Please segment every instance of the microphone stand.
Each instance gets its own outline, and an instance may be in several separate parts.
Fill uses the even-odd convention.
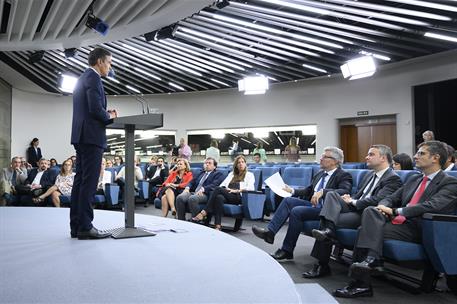
[[[130,93],[130,94],[127,95],[133,98],[140,103],[141,103],[142,107],[142,114],[150,114],[150,108],[148,103],[145,98],[139,95]],[[146,106],[146,112],[145,109],[145,104]]]

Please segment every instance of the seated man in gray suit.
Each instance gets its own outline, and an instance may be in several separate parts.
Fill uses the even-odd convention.
[[[191,181],[181,194],[178,195],[176,199],[176,204],[178,219],[185,220],[186,206],[188,206],[193,218],[200,212],[199,205],[201,203],[206,203],[211,193],[215,187],[220,185],[224,179],[224,176],[222,172],[216,170],[217,166],[217,161],[211,157],[208,157],[204,163],[204,170]]]
[[[311,232],[316,239],[311,255],[320,261],[312,267],[312,269],[303,273],[303,278],[315,278],[330,274],[330,269],[328,265],[333,244],[332,239],[334,239],[336,227],[349,228],[357,228],[360,224],[362,212],[367,206],[377,206],[378,202],[401,187],[401,180],[390,167],[392,162],[392,151],[390,147],[383,145],[373,145],[370,148],[366,157],[366,163],[368,168],[372,169],[371,173],[366,174],[361,183],[360,190],[352,197],[345,195],[340,196],[338,193],[328,193],[325,202],[324,206],[320,214],[320,226],[319,230],[315,229]]]
[[[24,183],[27,178],[27,170],[21,168],[21,157],[16,156],[12,158],[10,167],[6,168],[3,168],[0,177],[0,199],[4,199],[5,204],[9,204],[13,201],[13,197],[16,193],[16,186]],[[4,204],[0,201],[0,205]]]
[[[292,193],[293,197],[288,197],[282,200],[267,228],[261,228],[253,225],[252,229],[254,234],[258,237],[263,239],[268,243],[273,244],[275,235],[289,218],[289,225],[287,234],[282,247],[271,256],[277,260],[293,259],[293,253],[297,239],[302,229],[303,221],[308,220],[317,220],[324,198],[333,191],[342,195],[350,192],[352,187],[352,176],[347,172],[341,169],[340,166],[344,159],[344,155],[342,150],[336,147],[326,147],[320,159],[320,164],[321,170],[313,177],[312,184],[305,188],[299,189],[293,189],[287,186],[285,190]],[[303,199],[297,198],[302,197]]]
[[[392,239],[416,243],[420,243],[422,237],[421,220],[424,213],[454,214],[455,210],[455,201],[457,197],[457,180],[445,174],[442,170],[447,158],[446,144],[432,140],[421,143],[414,157],[416,167],[422,171],[423,175],[413,176],[399,189],[391,195],[381,200],[377,207],[369,207],[364,210],[354,250],[354,256],[358,262],[354,262],[350,267],[349,275],[354,279],[345,287],[334,291],[334,296],[338,297],[351,298],[374,295],[370,282],[370,273],[379,266],[383,251],[383,240]]]

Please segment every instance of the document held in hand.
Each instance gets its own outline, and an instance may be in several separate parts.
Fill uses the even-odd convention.
[[[279,171],[268,178],[264,181],[267,186],[276,194],[282,197],[290,197],[292,194],[282,189],[286,186],[282,178],[279,173]]]

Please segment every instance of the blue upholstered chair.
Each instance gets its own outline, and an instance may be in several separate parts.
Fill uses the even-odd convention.
[[[403,184],[411,177],[418,174],[422,174],[418,171],[414,170],[396,170],[395,172],[400,178]]]

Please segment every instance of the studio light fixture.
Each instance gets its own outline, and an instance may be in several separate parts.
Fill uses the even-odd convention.
[[[39,62],[43,59],[45,52],[46,51],[37,51],[33,53],[32,53],[29,58],[29,63],[34,64]]]
[[[371,76],[376,72],[376,65],[372,56],[363,56],[358,58],[350,60],[340,67],[344,78],[349,78],[349,80],[353,80]]]
[[[144,38],[148,41],[158,41],[163,39],[172,38],[173,38],[178,27],[173,24],[173,25],[168,26],[155,31],[144,34]]]
[[[435,33],[431,32],[427,32],[423,35],[426,37],[427,37],[444,40],[453,42],[457,42],[457,36],[451,36]]]
[[[238,81],[238,85],[239,91],[244,91],[244,94],[247,95],[263,94],[268,90],[269,86],[268,78],[262,75],[260,76],[253,76],[247,77]]]
[[[66,58],[71,58],[75,57],[76,53],[77,55],[78,50],[75,48],[69,48],[64,50],[64,54]]]
[[[88,14],[86,22],[86,26],[89,28],[94,30],[100,34],[104,36],[106,36],[108,32],[109,28],[109,25],[105,22],[99,18],[94,15],[92,6],[90,6],[88,10]]]
[[[59,77],[59,88],[62,92],[67,93],[73,93],[73,92],[78,80],[78,78],[72,75],[68,74],[61,74]]]
[[[219,9],[221,9],[231,4],[229,2],[228,0],[220,0],[216,3],[216,7]]]

